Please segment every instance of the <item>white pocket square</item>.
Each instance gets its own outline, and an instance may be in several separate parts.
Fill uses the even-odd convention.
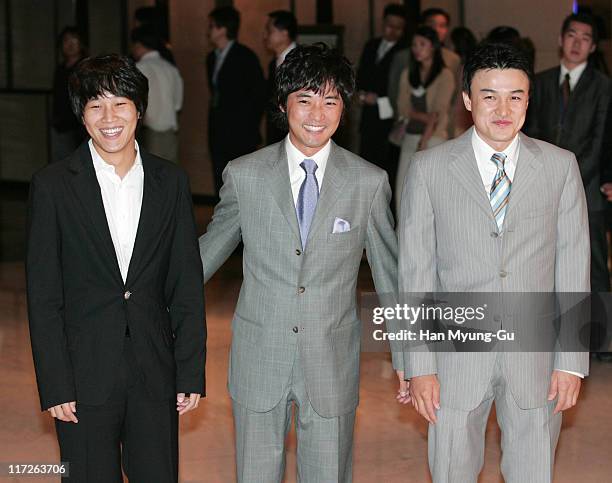
[[[347,232],[351,230],[350,224],[349,222],[341,218],[336,217],[334,221],[332,233],[334,234]]]

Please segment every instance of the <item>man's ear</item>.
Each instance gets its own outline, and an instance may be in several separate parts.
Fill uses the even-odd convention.
[[[462,94],[465,108],[469,111],[471,112],[471,101],[470,97],[468,93],[464,91],[462,91]]]

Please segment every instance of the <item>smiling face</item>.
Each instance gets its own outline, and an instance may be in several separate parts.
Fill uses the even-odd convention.
[[[566,67],[570,70],[579,65],[587,61],[588,57],[595,49],[592,27],[587,24],[575,21],[572,21],[559,40],[560,45],[562,52],[562,61]]]
[[[289,133],[290,139],[294,146],[307,156],[312,156],[324,146],[336,131],[342,116],[343,108],[342,98],[335,88],[328,88],[318,94],[304,89],[292,93],[288,96],[285,110],[289,126]]]
[[[467,110],[471,111],[476,131],[481,138],[496,151],[501,152],[510,144],[523,125],[528,105],[529,85],[529,79],[526,73],[517,69],[492,69],[476,71],[471,83],[471,94],[463,93],[464,104]]]
[[[134,102],[127,98],[108,94],[88,101],[83,111],[83,120],[85,127],[91,138],[97,153],[108,163],[116,167],[131,165],[135,158],[135,133],[139,115]]]

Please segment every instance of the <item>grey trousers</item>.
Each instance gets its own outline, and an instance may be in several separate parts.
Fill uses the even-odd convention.
[[[352,451],[355,411],[334,418],[325,418],[319,415],[310,404],[298,355],[296,355],[292,375],[282,398],[278,405],[268,412],[255,412],[233,401],[233,410],[236,439],[236,473],[238,483],[281,483],[285,468],[285,440],[290,428],[292,407],[295,407],[295,422],[297,438],[297,480],[302,483],[350,483],[352,479]]]
[[[502,434],[501,445],[502,450],[501,471],[506,483],[549,483],[553,481],[554,456],[561,426],[561,414],[552,415],[557,400],[549,402],[546,406],[533,409],[522,409],[516,404],[501,369],[499,357],[489,386],[483,400],[478,407],[471,411],[466,411],[445,407],[441,400],[441,409],[437,412],[438,422],[429,426],[428,445],[429,466],[434,483],[476,483],[484,462],[485,431],[488,418],[493,402],[495,402],[497,419]]]

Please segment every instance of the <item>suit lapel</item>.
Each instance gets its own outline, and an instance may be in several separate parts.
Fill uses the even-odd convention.
[[[272,195],[290,227],[297,241],[301,243],[297,216],[290,182],[288,164],[285,146],[285,141],[278,144],[279,148],[278,156],[271,160],[270,167],[270,176],[268,176],[268,184]]]
[[[472,127],[456,140],[457,146],[451,152],[451,157],[449,169],[450,173],[457,179],[476,203],[489,217],[493,218],[492,208],[483,186],[482,178],[480,174],[472,145],[472,133],[474,128]]]
[[[309,231],[308,240],[322,227],[327,215],[336,202],[348,178],[346,171],[347,165],[347,161],[338,147],[332,140],[331,143],[331,148],[324,175],[321,189],[315,212],[314,218]],[[330,225],[329,229],[333,228]]]
[[[75,174],[71,181],[74,190],[91,223],[92,227],[103,253],[109,262],[107,265],[113,276],[122,286],[123,283],[114,247],[109,229],[99,184],[96,175],[88,143],[84,142],[73,156],[68,168]]]
[[[513,208],[519,203],[521,198],[527,193],[535,178],[536,171],[541,168],[542,164],[538,157],[542,152],[532,139],[519,132],[519,156],[515,173],[510,193],[508,206],[506,215],[506,219],[511,215],[516,208]]]
[[[132,284],[142,269],[142,262],[146,259],[145,255],[148,251],[156,249],[157,245],[156,239],[160,234],[160,227],[163,204],[162,196],[165,194],[161,185],[162,182],[158,167],[154,166],[148,154],[141,150],[141,156],[143,165],[144,177],[143,195],[141,211],[132,255],[128,271],[127,280],[128,285]]]

